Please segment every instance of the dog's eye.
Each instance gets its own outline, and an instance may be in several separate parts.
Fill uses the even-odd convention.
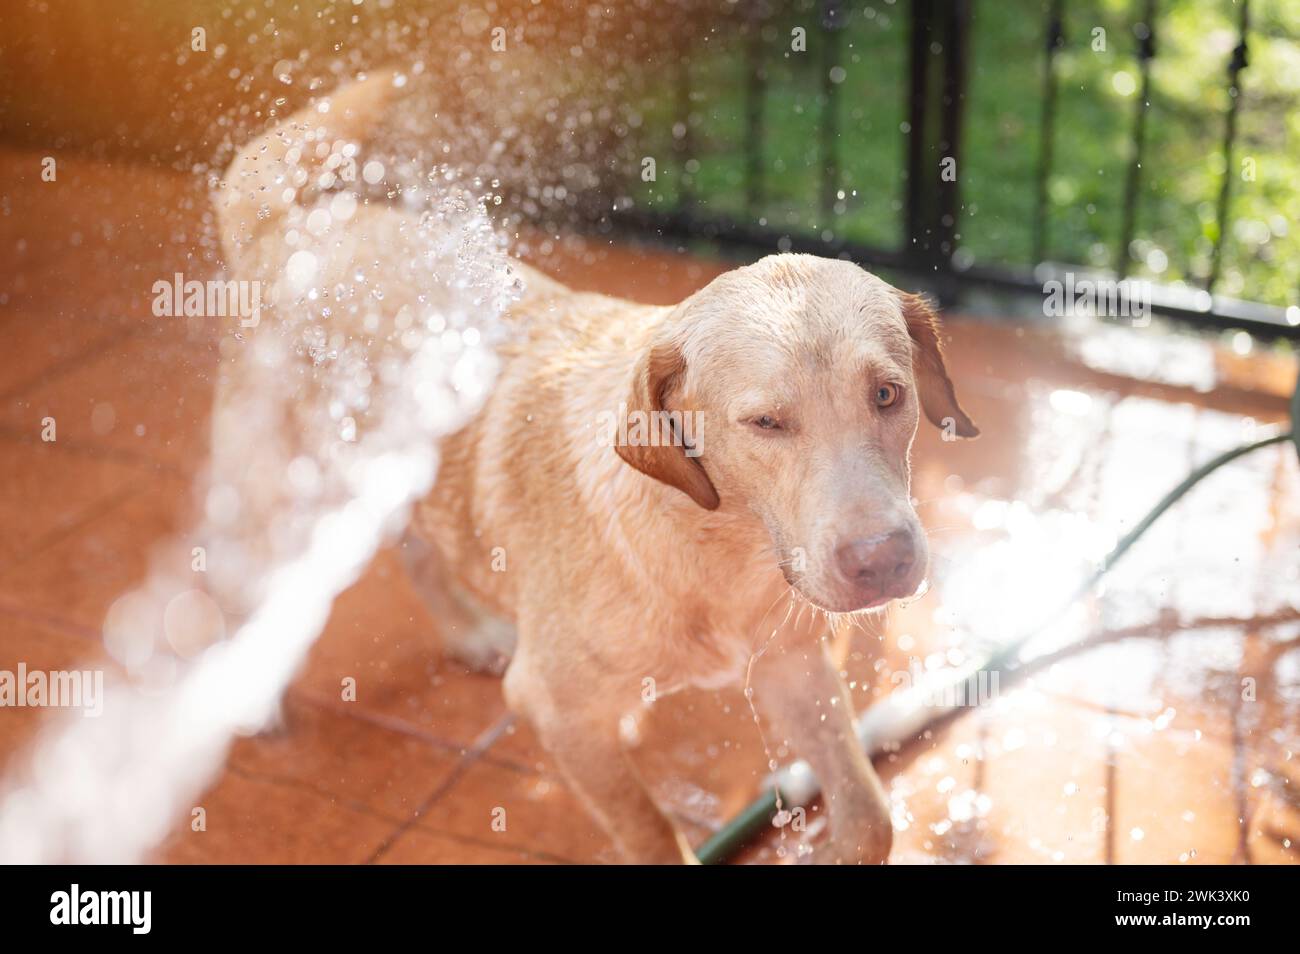
[[[763,415],[753,419],[752,423],[761,429],[772,430],[781,428],[779,422],[769,415]]]
[[[900,395],[901,391],[898,385],[890,383],[880,384],[874,395],[876,405],[881,408],[886,408],[896,403]]]

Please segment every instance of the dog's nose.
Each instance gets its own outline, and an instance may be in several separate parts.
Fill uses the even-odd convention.
[[[912,534],[904,530],[897,530],[886,534],[869,538],[848,540],[837,547],[834,554],[837,567],[845,579],[854,585],[875,587],[885,591],[910,573],[917,558]]]

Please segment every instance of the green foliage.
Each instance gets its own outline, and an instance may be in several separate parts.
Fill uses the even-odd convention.
[[[1231,0],[1160,0],[1130,273],[1200,287],[1210,270],[1224,175],[1231,176],[1228,231],[1224,239],[1218,292],[1279,305],[1295,304],[1300,280],[1300,5],[1286,0],[1253,0],[1249,65],[1243,72],[1237,136],[1230,164],[1223,153],[1228,94],[1228,66],[1238,39],[1239,6]],[[904,174],[909,22],[906,3],[871,0],[853,9],[840,38],[838,98],[838,185],[845,195],[828,218],[821,206],[824,56],[815,5],[795,4],[765,26],[759,46],[767,84],[761,126],[762,201],[746,209],[747,71],[744,36],[715,34],[691,50],[690,185],[698,209],[805,234],[823,233],[885,247],[900,245]],[[1144,0],[1065,0],[1065,44],[1056,57],[1057,101],[1053,167],[1047,181],[1046,258],[1099,267],[1114,267],[1118,257],[1125,185],[1142,82],[1133,25],[1140,18]],[[964,206],[959,237],[975,262],[1020,265],[1032,263],[1045,69],[1046,0],[980,0],[974,5],[964,145],[958,172]],[[648,155],[669,156],[677,103],[664,81],[649,96],[642,133]],[[671,209],[686,170],[672,160],[661,161],[659,181],[638,191],[637,201]],[[791,29],[807,29],[807,52],[791,52]]]

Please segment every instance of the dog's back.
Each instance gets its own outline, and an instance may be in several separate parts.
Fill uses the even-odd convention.
[[[267,527],[284,503],[281,474],[272,473],[286,455],[261,453],[261,448],[308,448],[326,415],[324,387],[299,347],[292,355],[302,374],[257,361],[258,341],[296,336],[307,317],[295,297],[307,286],[326,289],[351,281],[358,269],[379,269],[386,293],[365,314],[336,307],[327,320],[335,338],[364,342],[372,362],[405,357],[393,322],[409,307],[432,308],[428,276],[400,274],[421,258],[430,223],[403,205],[383,200],[344,200],[345,219],[333,214],[337,196],[359,188],[372,159],[365,142],[395,95],[391,74],[379,73],[335,91],[325,102],[299,111],[245,145],[225,172],[215,203],[227,267],[236,278],[261,281],[267,289],[263,321],[228,352],[222,367],[214,413],[213,481],[241,488],[242,507],[251,523]],[[496,572],[529,550],[520,539],[571,534],[584,489],[600,479],[588,466],[598,415],[618,401],[651,309],[596,295],[577,294],[520,261],[509,264],[519,281],[519,296],[507,313],[513,336],[498,344],[499,374],[486,406],[467,426],[442,442],[437,486],[414,512],[407,561],[444,627],[463,627],[469,619],[459,608],[487,609],[503,618],[515,615],[518,573]],[[262,420],[263,434],[249,433],[258,419],[248,404],[266,391],[267,374],[297,382],[284,419]],[[226,581],[227,607],[253,599],[247,577]],[[327,226],[306,251],[293,237],[314,227],[313,215]],[[539,485],[557,490],[544,500],[533,499]],[[617,459],[606,451],[605,467],[617,468]]]

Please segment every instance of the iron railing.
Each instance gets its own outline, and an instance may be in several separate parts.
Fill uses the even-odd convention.
[[[1054,170],[1057,129],[1058,56],[1065,43],[1064,24],[1068,0],[1045,0],[1044,57],[1035,182],[1025,184],[1035,195],[1033,220],[1026,223],[1033,261],[966,264],[955,254],[960,246],[961,176],[946,178],[935,174],[943,157],[961,163],[968,84],[972,7],[980,0],[900,0],[909,21],[906,124],[901,130],[906,180],[903,192],[901,242],[896,248],[850,240],[837,235],[760,225],[767,173],[763,159],[765,100],[769,92],[766,55],[758,23],[783,8],[777,0],[750,0],[744,16],[744,214],[727,216],[708,209],[688,183],[681,186],[672,210],[623,209],[613,215],[613,225],[638,231],[651,230],[671,239],[708,239],[764,251],[780,249],[846,256],[867,265],[895,269],[926,279],[943,301],[955,301],[965,286],[978,285],[1042,294],[1044,282],[1070,272],[1096,274],[1096,269],[1051,261],[1049,182]],[[1224,177],[1216,201],[1216,226],[1208,273],[1180,284],[1147,283],[1152,311],[1206,327],[1242,329],[1264,337],[1300,338],[1299,310],[1219,295],[1224,240],[1230,231],[1234,148],[1237,144],[1241,73],[1248,66],[1249,0],[1237,0],[1238,41],[1225,70],[1229,104],[1223,119]],[[1133,107],[1114,256],[1107,278],[1130,278],[1132,244],[1141,233],[1140,195],[1151,101],[1151,66],[1158,54],[1157,29],[1161,12],[1158,0],[1144,0],[1132,31],[1140,88]],[[831,69],[840,62],[845,7],[840,0],[821,0],[816,21],[822,104],[817,141],[820,167],[818,205],[824,220],[833,219],[841,167],[838,100],[846,93],[843,85],[829,80]],[[684,59],[674,78],[677,119],[685,133],[674,140],[674,153],[683,161],[694,155],[695,145],[689,120],[692,96],[690,74]]]

